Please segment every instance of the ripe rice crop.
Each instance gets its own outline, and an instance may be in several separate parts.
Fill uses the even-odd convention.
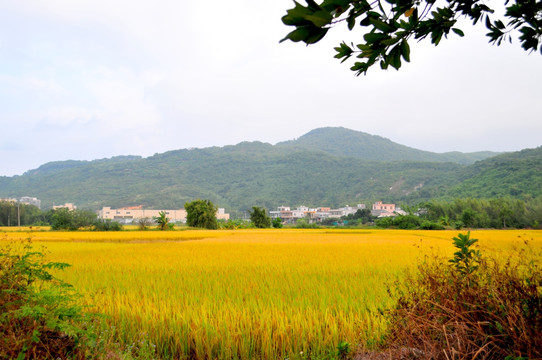
[[[322,357],[333,353],[341,341],[368,346],[379,341],[386,331],[386,324],[380,314],[394,304],[385,287],[428,253],[453,254],[451,239],[458,231],[340,230],[316,230],[282,229],[277,230],[194,231],[144,232],[135,231],[115,232],[40,232],[31,234],[34,243],[47,245],[51,260],[70,263],[74,266],[59,275],[62,279],[74,285],[93,309],[107,315],[104,326],[114,326],[119,341],[127,343],[143,334],[155,345],[160,356],[166,358],[224,359],[287,358]],[[472,231],[472,236],[480,239],[481,250],[505,254],[528,239],[537,249],[542,246],[542,231],[488,231]],[[24,233],[9,232],[3,240],[29,237]]]

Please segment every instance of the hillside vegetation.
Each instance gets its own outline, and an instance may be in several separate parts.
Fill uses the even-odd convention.
[[[105,206],[117,207],[141,204],[151,208],[181,208],[187,202],[199,198],[208,199],[232,212],[250,209],[254,205],[272,208],[281,205],[334,206],[379,200],[401,202],[416,202],[437,198],[448,198],[460,196],[484,197],[495,196],[540,196],[542,187],[542,148],[495,156],[467,165],[464,164],[492,153],[463,154],[459,153],[436,154],[405,147],[383,138],[341,128],[326,128],[315,130],[294,141],[274,145],[258,142],[245,142],[232,146],[176,150],[145,158],[129,156],[91,161],[68,161],[48,163],[21,176],[0,178],[0,197],[36,196],[42,200],[42,207],[47,208],[56,203],[73,202],[81,208],[96,209]]]

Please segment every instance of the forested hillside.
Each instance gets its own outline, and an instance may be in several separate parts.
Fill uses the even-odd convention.
[[[517,152],[505,154],[479,162],[474,166],[470,166],[463,171],[462,182],[450,190],[448,195],[452,197],[481,197],[488,198],[510,196],[514,197],[523,196],[528,196],[535,197],[542,196],[542,146],[534,149],[527,149]]]
[[[185,202],[200,198],[208,199],[231,212],[246,210],[256,205],[270,209],[280,205],[337,206],[379,200],[412,203],[432,199],[458,197],[540,196],[542,187],[542,148],[500,155],[468,165],[450,162],[418,160],[401,160],[403,149],[386,151],[393,161],[378,161],[354,149],[363,147],[362,141],[353,139],[372,135],[354,133],[342,139],[343,147],[349,156],[338,154],[339,146],[333,147],[334,141],[321,142],[321,148],[311,145],[303,145],[307,139],[273,145],[257,142],[246,142],[233,146],[171,151],[146,158],[129,156],[91,161],[68,161],[48,163],[21,176],[0,178],[0,197],[36,196],[42,200],[42,207],[47,208],[56,203],[73,202],[81,208],[96,209],[106,206],[118,207],[142,204],[151,208],[181,208]],[[333,134],[344,129],[327,129],[332,140]],[[390,141],[376,136],[378,141]]]
[[[458,152],[436,153],[416,149],[395,143],[388,139],[382,137],[361,132],[354,131],[340,127],[328,127],[313,130],[306,134],[295,140],[278,143],[276,147],[291,149],[320,150],[336,156],[356,157],[367,160],[388,161],[404,160],[438,162],[453,162],[461,164],[471,164],[477,161],[493,156],[498,155],[498,153],[486,151],[485,152],[465,153]]]

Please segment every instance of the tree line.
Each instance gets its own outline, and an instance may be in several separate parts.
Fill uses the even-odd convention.
[[[436,200],[421,203],[416,206],[402,206],[409,214],[379,219],[371,215],[370,210],[365,209],[338,219],[326,219],[318,224],[324,226],[361,226],[374,225],[385,228],[416,229],[432,229],[493,228],[497,229],[516,228],[540,228],[542,224],[542,196],[534,198],[529,196],[523,199],[505,198],[488,199],[458,198],[450,201]],[[54,230],[76,230],[82,228],[89,228],[100,231],[121,230],[123,226],[116,221],[98,219],[95,212],[87,210],[69,210],[65,208],[43,211],[32,205],[0,201],[0,226],[50,226]],[[282,228],[281,218],[271,219],[264,207],[254,206],[249,210],[250,222],[234,219],[219,222],[216,217],[217,207],[209,200],[198,199],[184,204],[187,211],[187,225],[191,227],[210,229],[233,229],[250,227],[259,228]],[[137,219],[137,223],[143,231],[156,224],[159,230],[171,230],[175,226],[164,213],[154,218]],[[301,220],[300,225],[305,224]]]
[[[492,228],[496,229],[517,228],[540,228],[542,224],[542,197],[532,198],[531,197],[522,200],[510,198],[485,199],[461,198],[450,201],[436,200],[419,204],[419,207],[406,207],[410,212],[406,215],[398,216],[391,218],[385,218],[376,220],[375,224],[380,227],[389,228],[412,229],[416,228],[425,229],[440,229],[451,228],[455,229],[470,228]]]

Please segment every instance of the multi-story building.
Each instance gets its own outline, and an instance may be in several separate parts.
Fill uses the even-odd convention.
[[[41,208],[41,200],[40,200],[35,197],[24,196],[19,199],[19,202],[23,204],[32,205],[38,207],[40,210]]]
[[[230,215],[229,213],[225,213],[225,209],[223,208],[218,208],[217,211],[216,216],[217,220],[228,220],[230,219]]]
[[[381,217],[385,217],[396,216],[397,210],[399,210],[396,206],[395,204],[385,204],[381,202],[383,201],[377,201],[372,205],[372,209],[371,214],[374,216]]]
[[[330,209],[328,218],[340,218],[343,216],[347,216],[351,214],[355,214],[358,210],[362,210],[366,208],[365,204],[357,204],[355,207],[347,205],[344,207],[336,209]]]

